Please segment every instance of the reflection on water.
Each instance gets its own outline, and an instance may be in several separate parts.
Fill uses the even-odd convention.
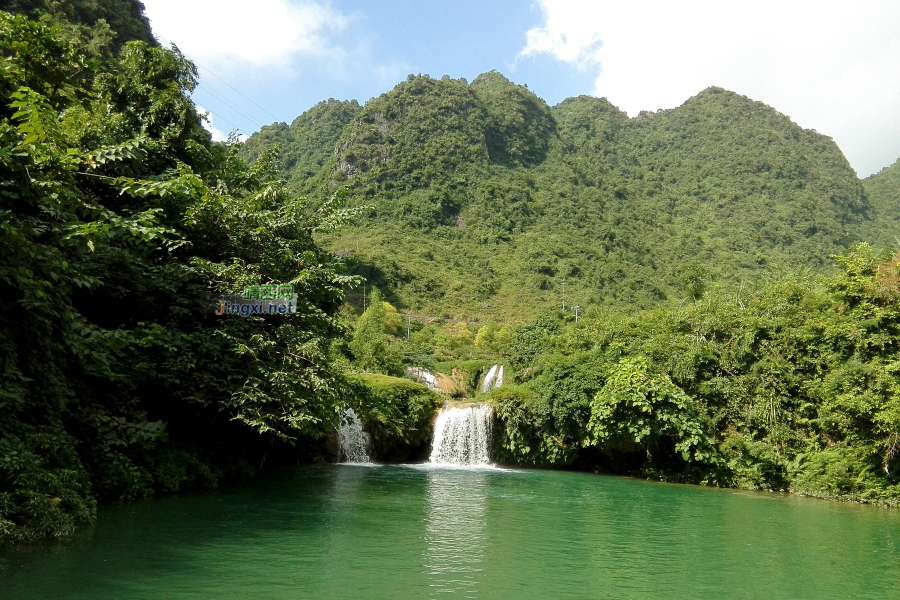
[[[330,480],[330,486],[329,500],[333,507],[329,514],[341,514],[355,507],[360,501],[359,495],[367,485],[367,471],[373,463],[362,463],[343,466],[335,470]]]
[[[0,599],[5,600],[184,600],[413,599],[442,596],[487,600],[616,598],[629,599],[757,598],[776,599],[897,598],[897,565],[900,561],[900,512],[779,495],[661,484],[567,472],[452,468],[421,464],[415,468],[333,466],[272,473],[244,488],[169,497],[102,508],[100,522],[67,542],[40,544],[14,551],[0,549]]]
[[[358,538],[363,533],[353,526],[361,503],[365,503],[366,467],[350,466],[336,469],[332,478],[328,498],[328,509],[321,514],[323,534],[322,541],[324,555],[331,556],[352,555],[354,548],[358,546]],[[340,572],[347,565],[337,562],[327,566],[328,576],[340,576]]]
[[[427,471],[426,498],[428,502],[425,538],[427,548],[423,559],[433,594],[451,592],[462,593],[465,597],[476,598],[483,571],[487,523],[487,513],[488,471],[434,469]]]

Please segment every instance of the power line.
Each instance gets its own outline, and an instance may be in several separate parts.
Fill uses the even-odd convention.
[[[230,121],[226,119],[217,113],[207,108],[203,107],[206,111],[216,116],[216,118],[226,122],[227,123],[232,126],[235,130],[244,135],[247,135],[241,128]]]
[[[262,127],[263,125],[251,117],[250,117],[243,113],[235,107],[230,104],[225,100],[221,98],[211,91],[210,90],[209,86],[204,86],[203,92],[209,95],[218,100],[226,106],[255,125]]]
[[[203,69],[259,109],[277,121],[279,119],[270,112],[245,95],[236,88],[210,70],[209,68],[192,59],[190,59],[194,64]],[[224,100],[209,91],[210,86],[207,83],[204,87],[204,91],[212,96],[233,110],[241,116],[262,128],[259,121],[244,114]],[[157,35],[156,37],[171,46],[176,46],[171,41],[161,36]],[[218,92],[224,96],[223,92]]]
[[[243,94],[238,90],[219,77],[205,66],[195,63],[202,68],[221,81],[230,88],[253,104],[258,108],[264,112],[265,112],[274,119],[278,120],[278,118],[264,108],[255,103],[253,100]]]

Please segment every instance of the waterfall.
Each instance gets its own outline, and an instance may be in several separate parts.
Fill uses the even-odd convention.
[[[407,367],[406,372],[407,376],[427,385],[431,389],[440,393],[443,391],[441,386],[435,374],[428,370],[422,367]]]
[[[430,462],[438,464],[469,465],[489,465],[489,446],[491,430],[491,408],[486,404],[478,404],[467,408],[445,408],[439,414],[436,421]]]
[[[503,365],[494,364],[489,370],[482,383],[480,391],[486,393],[502,386],[503,380],[503,373],[504,369]]]
[[[338,432],[339,456],[339,462],[352,463],[371,463],[369,453],[370,439],[368,434],[363,430],[361,421],[352,408],[348,408],[341,416],[341,422]]]
[[[458,381],[443,373],[434,373],[423,367],[406,367],[406,376],[426,385],[432,390],[442,394],[456,396],[465,396],[465,390]]]

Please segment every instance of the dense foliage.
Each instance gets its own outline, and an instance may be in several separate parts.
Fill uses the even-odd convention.
[[[94,518],[97,502],[207,486],[251,475],[267,462],[327,459],[341,413],[350,406],[363,418],[378,460],[415,460],[425,453],[440,395],[404,377],[411,366],[434,369],[446,396],[487,399],[495,407],[495,456],[508,463],[602,469],[677,480],[897,503],[900,432],[898,345],[900,341],[900,255],[892,258],[853,240],[891,241],[898,197],[898,163],[861,184],[831,139],[800,128],[767,106],[713,87],[676,109],[630,118],[603,99],[574,97],[554,107],[494,71],[467,81],[416,75],[365,105],[328,99],[287,124],[268,126],[245,143],[212,144],[190,99],[198,72],[177,50],[157,47],[138,2],[105,0],[96,2],[7,2],[2,5],[35,18],[0,13],[0,538],[16,540],[64,535]],[[216,297],[272,284],[290,284],[297,293],[295,315],[215,315]],[[484,397],[478,385],[492,364],[506,367],[505,385]],[[836,270],[827,259],[842,250]]]
[[[250,161],[256,160],[268,148],[277,143],[282,149],[277,160],[278,167],[283,174],[289,177],[288,184],[289,188],[305,191],[310,187],[310,180],[314,178],[330,160],[344,127],[360,112],[361,108],[356,101],[341,101],[330,99],[319,103],[301,115],[289,126],[284,123],[276,123],[270,126],[265,126],[244,143],[241,149],[241,155]]]
[[[138,0],[0,0],[0,10],[16,14],[23,14],[34,20],[40,19],[53,24],[74,37],[93,41],[90,49],[108,56],[119,50],[129,41],[142,41],[151,45],[157,45],[147,18],[143,13],[144,5]],[[109,45],[101,43],[104,38]]]
[[[285,191],[274,169],[275,153],[267,152],[248,167],[232,145],[212,145],[188,96],[197,81],[193,65],[176,52],[134,41],[126,44],[113,60],[90,61],[70,31],[0,12],[0,48],[5,66],[0,75],[0,359],[0,536],[17,539],[69,533],[76,523],[91,520],[97,499],[127,499],[167,490],[216,485],[219,480],[251,473],[271,454],[292,452],[301,458],[325,451],[309,442],[333,431],[350,385],[329,358],[330,346],[344,331],[335,319],[349,280],[313,241],[313,233],[339,225],[347,213],[341,209],[342,195],[314,205]],[[215,294],[239,294],[247,286],[290,283],[297,293],[296,314],[240,317],[213,315]]]
[[[372,442],[371,452],[380,460],[393,461],[423,460],[427,455],[432,437],[432,418],[444,400],[439,394],[412,380],[373,374],[355,375],[352,380],[357,384],[355,398],[356,409],[360,417],[365,420]]]
[[[499,423],[498,452],[506,461],[542,465],[569,465],[638,473],[661,478],[761,489],[785,489],[826,497],[900,504],[900,395],[900,364],[900,255],[880,258],[866,244],[839,258],[840,273],[824,278],[777,272],[735,293],[713,288],[699,299],[677,309],[658,309],[625,315],[593,312],[561,329],[538,324],[522,329],[520,346],[531,350],[520,363],[519,385],[501,388],[491,395]]]
[[[894,163],[862,181],[870,202],[878,216],[877,220],[878,226],[872,230],[869,236],[872,240],[887,244],[897,245],[900,228],[900,189],[900,159]]]

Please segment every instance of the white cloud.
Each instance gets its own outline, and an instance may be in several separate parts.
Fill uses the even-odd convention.
[[[562,11],[549,2],[542,2],[546,22],[544,27],[532,29],[527,32],[527,44],[521,55],[529,55],[545,53],[550,54],[559,60],[575,63],[585,66],[592,63],[600,63],[599,50],[602,45],[599,29],[593,19],[581,19],[577,13],[565,5]]]
[[[817,1],[757,0],[750,2],[643,0],[628,2],[604,0],[539,0],[544,14],[543,26],[527,31],[527,42],[519,56],[545,54],[580,67],[598,69],[594,92],[633,115],[640,111],[675,107],[707,86],[718,85],[766,103],[791,116],[800,125],[834,137],[860,175],[867,175],[900,158],[900,3],[893,0]]]
[[[154,32],[162,40],[173,42],[189,57],[203,64],[230,70],[243,70],[264,67],[286,67],[299,57],[319,57],[340,51],[330,42],[329,35],[344,29],[350,20],[326,4],[309,1],[273,0],[256,0],[252,3],[240,0],[143,0]]]
[[[215,116],[205,108],[198,105],[196,109],[201,118],[201,124],[211,134],[213,142],[218,142],[227,141],[229,135],[214,125]],[[241,141],[246,140],[246,135],[240,133],[237,138]]]

